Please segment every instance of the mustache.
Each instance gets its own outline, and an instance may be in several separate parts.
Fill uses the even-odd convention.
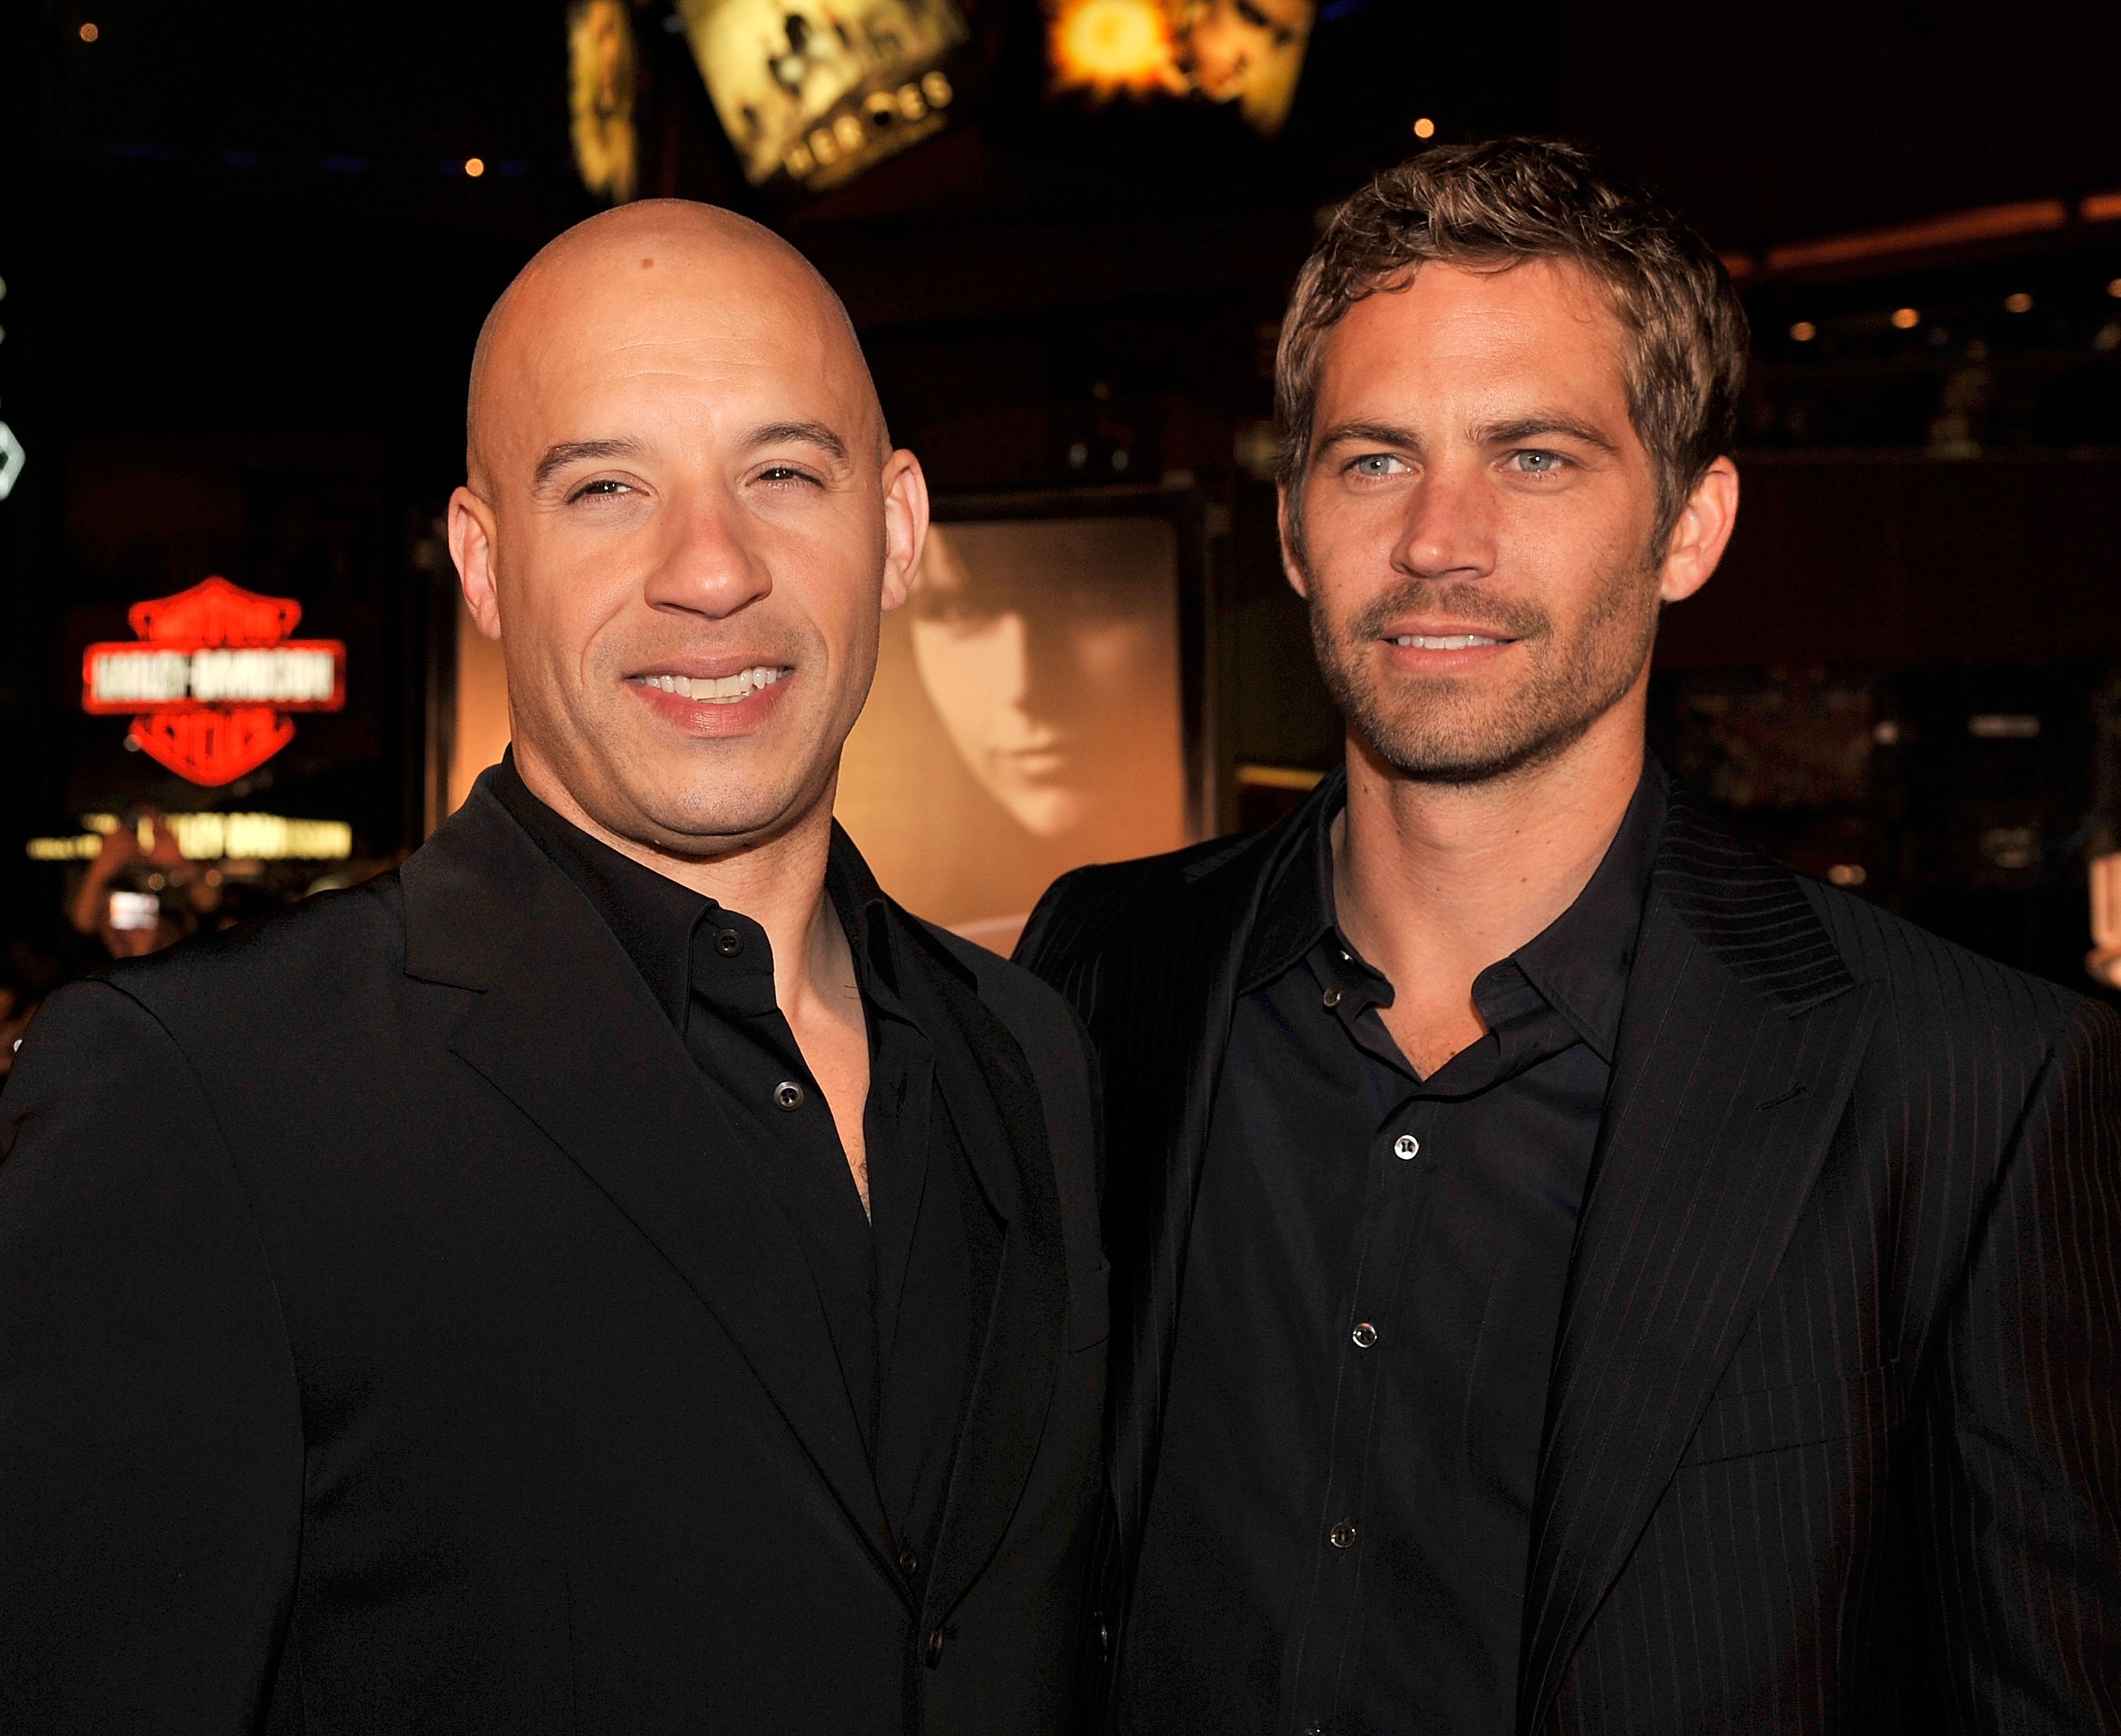
[[[1496,596],[1477,583],[1439,584],[1419,579],[1408,579],[1370,602],[1347,624],[1346,636],[1355,640],[1378,639],[1395,618],[1410,614],[1442,616],[1493,637],[1523,640],[1545,636],[1550,631],[1550,621],[1544,611],[1528,601]]]

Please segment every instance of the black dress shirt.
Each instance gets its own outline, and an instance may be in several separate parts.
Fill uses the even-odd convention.
[[[935,1048],[900,993],[907,941],[851,841],[835,826],[825,887],[848,939],[869,1036],[870,1078],[864,1120],[871,1211],[865,1215],[830,1108],[776,1003],[771,944],[761,925],[613,850],[560,817],[524,785],[510,756],[496,774],[494,794],[601,915],[680,1035],[722,1114],[774,1160],[769,1167],[777,1198],[805,1252],[892,1534],[888,1542],[911,1582],[921,1585],[932,1551],[999,1267],[1002,1232],[972,1175],[939,1081]]]
[[[1188,1247],[1163,1438],[1121,1660],[1121,1723],[1128,1733],[1508,1733],[1512,1731],[1532,1496],[1560,1301],[1606,1091],[1637,932],[1666,805],[1662,773],[1650,766],[1597,873],[1571,907],[1541,935],[1477,977],[1472,994],[1488,1033],[1424,1080],[1407,1063],[1377,1014],[1394,993],[1335,927],[1329,811],[1264,899],[1242,976]]]

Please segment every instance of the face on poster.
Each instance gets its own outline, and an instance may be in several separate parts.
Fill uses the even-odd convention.
[[[1172,526],[1158,519],[1112,518],[950,524],[935,527],[907,607],[885,619],[875,686],[843,756],[837,812],[886,889],[915,911],[1001,952],[1009,950],[1036,899],[1053,878],[1076,866],[1172,849],[1187,841],[1179,663],[1177,542]]]
[[[1231,106],[1261,136],[1278,134],[1293,102],[1317,8],[1315,0],[1047,0],[1048,57],[1055,95],[1081,96],[1095,105],[1125,98],[1140,103],[1187,102]]]
[[[622,0],[574,0],[568,11],[571,138],[576,168],[586,189],[618,204],[632,200],[636,189],[638,148],[634,116],[636,91],[636,61],[632,28]]]
[[[837,184],[894,152],[944,129],[958,95],[943,63],[968,34],[953,0],[679,0],[678,10],[688,41],[725,132],[753,186],[781,179],[814,191]]]

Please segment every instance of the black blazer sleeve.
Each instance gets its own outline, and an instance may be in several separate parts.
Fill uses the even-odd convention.
[[[0,1729],[41,1732],[253,1729],[291,1594],[302,1496],[302,1440],[292,1366],[271,1276],[209,1107],[179,1046],[156,1018],[119,987],[91,981],[56,995],[39,1014],[0,1102]]]
[[[2077,1018],[2052,1056],[2011,1143],[1994,1195],[1979,1211],[1965,1278],[1910,1427],[1937,1661],[1956,1727],[1983,1731],[2121,1729],[2121,1024],[2105,1008],[2079,1003]]]

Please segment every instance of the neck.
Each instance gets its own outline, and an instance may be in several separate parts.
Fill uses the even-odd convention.
[[[818,801],[790,824],[709,857],[669,851],[614,831],[592,817],[540,755],[519,741],[515,747],[517,769],[527,788],[562,817],[619,854],[759,924],[772,947],[776,1001],[794,1022],[809,1005],[841,1000],[851,990],[854,972],[847,939],[825,895],[836,775]]]
[[[1591,879],[1616,833],[1640,779],[1643,760],[1644,691],[1640,686],[1567,749],[1548,761],[1484,784],[1456,785],[1416,781],[1397,773],[1352,735],[1348,746],[1348,802],[1333,835],[1336,915],[1344,933],[1394,984],[1396,993],[1439,1008],[1470,1009],[1472,982],[1482,970],[1531,941],[1567,910]]]

